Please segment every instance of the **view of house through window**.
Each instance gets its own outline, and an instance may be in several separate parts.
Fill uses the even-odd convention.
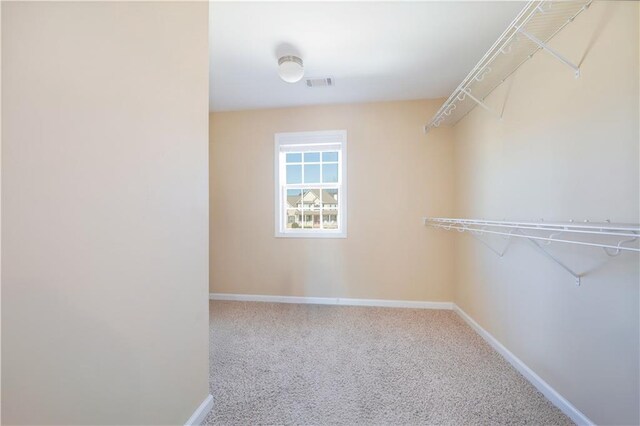
[[[278,208],[278,222],[276,232],[279,236],[344,236],[344,215],[346,211],[344,207],[343,188],[345,183],[344,162],[344,132],[307,132],[301,133],[279,134],[276,138],[277,160]]]
[[[334,151],[326,152],[290,153],[285,154],[286,162],[286,180],[287,188],[303,183],[310,184],[333,184],[315,188],[305,188],[287,189],[287,228],[292,229],[302,228],[313,229],[337,229],[338,206],[339,202],[337,185],[338,181],[338,163],[339,153]]]

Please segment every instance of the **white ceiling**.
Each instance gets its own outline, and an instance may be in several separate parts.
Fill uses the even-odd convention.
[[[456,2],[435,1],[421,2],[210,2],[210,110],[218,111],[323,104],[431,98],[448,96],[524,6],[525,2]],[[336,86],[328,88],[307,88],[303,80],[295,84],[284,83],[277,75],[277,57],[287,54],[296,54],[304,60],[305,77],[334,77]]]

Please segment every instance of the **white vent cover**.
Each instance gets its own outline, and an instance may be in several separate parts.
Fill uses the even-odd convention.
[[[310,88],[329,87],[335,86],[334,85],[334,79],[331,77],[327,77],[323,78],[307,78],[306,81],[306,86]]]

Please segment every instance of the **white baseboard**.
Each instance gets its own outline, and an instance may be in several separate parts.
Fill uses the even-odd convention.
[[[551,402],[578,425],[590,426],[595,425],[592,421],[574,406],[554,389],[532,370],[521,360],[500,343],[496,338],[483,328],[458,306],[453,303],[453,310],[473,329],[490,345],[501,355],[534,386]]]
[[[371,299],[338,298],[320,297],[277,296],[265,295],[230,294],[225,293],[210,293],[210,300],[241,301],[260,302],[283,303],[332,305],[351,306],[391,307],[400,308],[429,309],[439,309],[452,310],[453,302],[440,302],[418,301]]]
[[[213,406],[213,397],[210,393],[201,404],[194,412],[190,418],[189,418],[185,424],[185,426],[198,426],[202,424],[208,414],[211,410]]]

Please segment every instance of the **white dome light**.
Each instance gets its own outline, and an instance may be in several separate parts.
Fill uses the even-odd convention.
[[[296,56],[284,56],[278,59],[278,73],[282,80],[288,83],[295,83],[301,80],[304,74],[304,70],[303,63],[302,59]]]

